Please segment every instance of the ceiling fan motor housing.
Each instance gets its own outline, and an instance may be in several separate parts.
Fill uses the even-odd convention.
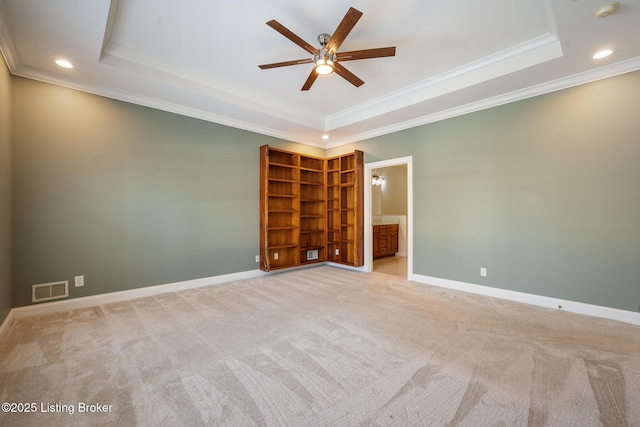
[[[320,43],[323,48],[326,46],[329,41],[331,37],[332,36],[326,33],[320,33],[317,38],[319,43]]]

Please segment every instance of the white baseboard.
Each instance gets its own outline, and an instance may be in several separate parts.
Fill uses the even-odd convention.
[[[11,327],[13,320],[71,310],[92,307],[105,304],[190,289],[259,277],[269,274],[259,270],[248,271],[159,285],[66,300],[13,308],[0,326],[0,342],[5,336]],[[636,325],[640,325],[640,313],[583,303],[508,290],[416,274],[409,274],[409,280],[430,285],[488,296],[549,308],[557,309],[560,305],[564,311],[604,318],[619,321]],[[354,267],[335,263],[329,262],[325,265],[363,272],[363,267]]]
[[[92,307],[110,303],[151,296],[165,293],[197,288],[212,285],[264,276],[266,273],[260,270],[251,270],[249,271],[241,272],[165,284],[90,296],[14,308],[10,315],[15,319],[19,319],[77,309]]]
[[[0,326],[0,343],[8,332],[13,322],[14,318],[14,309],[11,309],[6,317]]]
[[[640,325],[640,313],[619,309],[566,300],[491,287],[416,274],[409,274],[409,280],[430,285],[488,296],[549,308],[558,309],[569,312],[614,320],[636,325]]]
[[[145,287],[90,296],[63,300],[13,308],[2,326],[0,333],[9,328],[14,319],[19,319],[96,306],[139,298],[213,285],[234,281],[255,278],[270,274],[304,268],[309,268],[326,264],[325,262],[283,270],[279,270],[269,273],[259,270],[253,270],[210,277]],[[338,267],[349,268],[349,266],[334,264]]]

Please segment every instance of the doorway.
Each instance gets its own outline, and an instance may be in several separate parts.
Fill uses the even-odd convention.
[[[410,279],[413,271],[413,193],[412,156],[365,164],[365,197],[364,204],[365,216],[364,220],[365,230],[365,263],[362,269],[367,272],[373,271],[401,276]],[[373,227],[377,224],[398,224],[398,250],[395,256],[390,256],[373,260]],[[373,184],[374,174],[377,178],[377,185]],[[385,181],[380,183],[381,179]]]

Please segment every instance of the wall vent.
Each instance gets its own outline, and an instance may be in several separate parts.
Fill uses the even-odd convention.
[[[308,261],[313,260],[318,260],[319,258],[319,252],[316,248],[316,250],[308,250],[307,253],[307,259]]]
[[[68,281],[61,281],[59,282],[54,282],[42,284],[32,285],[32,302],[38,302],[56,299],[65,298],[69,296],[68,289]]]

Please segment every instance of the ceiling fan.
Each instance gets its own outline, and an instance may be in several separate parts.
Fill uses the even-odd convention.
[[[311,54],[311,58],[260,65],[260,69],[266,69],[303,64],[314,63],[315,65],[301,90],[305,91],[309,90],[319,75],[331,74],[333,71],[357,87],[365,83],[339,63],[345,61],[395,56],[395,47],[387,47],[344,52],[337,52],[339,47],[363,14],[351,6],[332,35],[322,33],[318,37],[321,48],[315,48],[275,20],[267,21],[268,25]]]

